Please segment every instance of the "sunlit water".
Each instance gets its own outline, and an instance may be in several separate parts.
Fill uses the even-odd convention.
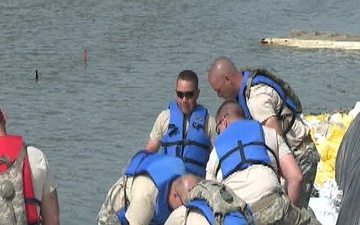
[[[356,0],[342,1],[291,1],[279,0],[261,1],[257,0],[229,1],[167,1],[163,0],[145,1],[114,1],[65,1],[56,3],[36,0],[32,1],[1,1],[0,6],[0,65],[1,86],[0,105],[6,109],[9,118],[8,123],[9,132],[24,134],[26,142],[34,144],[45,152],[58,182],[62,224],[94,224],[99,209],[108,189],[119,176],[132,154],[144,145],[157,115],[174,97],[174,84],[176,75],[183,69],[192,69],[199,74],[201,93],[199,102],[207,106],[213,115],[221,102],[207,84],[207,69],[214,58],[221,55],[230,56],[238,66],[250,65],[273,68],[291,84],[301,99],[306,113],[329,111],[341,108],[351,108],[359,98],[360,82],[358,78],[360,54],[340,51],[318,50],[305,50],[263,46],[258,41],[265,36],[282,36],[293,30],[313,30],[346,33],[359,33],[360,7]],[[87,48],[87,65],[83,63],[82,52]],[[39,70],[39,83],[34,80],[34,70]]]

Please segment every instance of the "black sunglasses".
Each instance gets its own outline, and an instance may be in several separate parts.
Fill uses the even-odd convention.
[[[179,97],[181,99],[185,97],[187,99],[189,99],[193,97],[195,93],[195,91],[188,91],[186,92],[176,91],[177,97]]]

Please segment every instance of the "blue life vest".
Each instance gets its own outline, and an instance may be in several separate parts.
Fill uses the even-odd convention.
[[[207,161],[208,161],[211,149],[211,140],[207,136],[204,129],[207,113],[207,109],[200,105],[195,108],[191,114],[189,120],[189,126],[186,133],[186,122],[185,117],[177,105],[176,101],[172,101],[169,105],[170,112],[170,116],[168,128],[162,139],[162,144],[161,153],[181,158],[183,160],[187,172],[203,177],[205,177],[205,169]]]
[[[210,225],[215,225],[215,219],[213,211],[211,207],[207,204],[205,200],[197,199],[189,202],[185,204],[185,207],[191,209],[196,209],[200,211],[202,215],[206,218]],[[240,211],[233,211],[223,215],[223,225],[254,225],[253,220],[249,223],[246,218],[242,215]],[[251,211],[247,208],[248,212],[247,213],[251,215],[252,215]]]
[[[268,76],[257,73],[252,79],[250,85],[253,86],[259,84],[264,84],[269,86],[273,88],[278,94],[287,107],[295,114],[302,110],[294,101],[291,97],[287,95],[283,87]],[[245,118],[250,119],[252,118],[247,105],[246,100],[246,92],[249,84],[248,83],[248,78],[252,75],[252,71],[250,70],[245,70],[241,72],[243,73],[243,75],[242,84],[241,82],[240,89],[237,99],[242,108],[244,112]],[[284,103],[282,107],[280,110],[277,114],[278,117],[280,117],[283,109],[284,107]]]
[[[217,137],[214,143],[219,160],[219,165],[217,172],[221,169],[222,173],[224,179],[236,171],[245,169],[254,164],[260,164],[270,166],[270,158],[267,151],[270,149],[266,146],[264,136],[262,125],[258,121],[252,120],[239,120],[232,123],[219,135]]]
[[[131,160],[129,164],[126,169],[124,174],[128,176],[133,176],[145,174],[149,176],[152,180],[157,188],[158,192],[156,199],[155,212],[154,216],[150,224],[153,225],[163,225],[170,214],[172,210],[168,203],[168,194],[170,187],[172,181],[181,175],[185,174],[185,170],[183,162],[179,159],[175,157],[167,156],[163,154],[159,154],[142,150],[137,153]],[[118,218],[123,224],[127,224],[125,216],[127,205],[116,213]]]

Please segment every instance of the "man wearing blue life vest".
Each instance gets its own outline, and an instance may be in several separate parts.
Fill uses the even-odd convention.
[[[135,154],[130,161],[123,175],[110,189],[98,215],[97,221],[99,225],[163,225],[170,214],[172,209],[168,203],[174,198],[178,198],[176,193],[170,190],[172,182],[177,178],[185,174],[185,168],[183,163],[179,158],[142,150]]]
[[[221,57],[214,60],[208,72],[208,79],[211,86],[216,91],[218,96],[227,99],[236,99],[241,106],[245,114],[245,118],[258,120],[264,125],[275,129],[285,140],[293,152],[296,160],[303,174],[303,183],[300,198],[297,206],[302,207],[307,207],[312,191],[317,169],[317,165],[320,160],[319,154],[311,137],[309,127],[305,124],[300,115],[302,111],[302,107],[299,99],[289,85],[271,72],[263,69],[244,68],[243,70],[238,70],[232,61],[229,58]]]
[[[203,177],[205,176],[205,169],[212,146],[211,142],[216,135],[215,128],[215,122],[214,118],[210,116],[206,108],[196,103],[200,93],[198,86],[198,77],[196,73],[190,70],[184,70],[177,76],[175,89],[176,97],[175,101],[170,102],[168,109],[162,111],[158,116],[151,131],[149,140],[144,149],[157,152],[161,148],[160,152],[169,155],[178,157],[183,160],[187,172]]]
[[[168,218],[165,225],[234,225],[254,225],[254,220],[251,211],[245,202],[241,199],[227,186],[219,182],[211,180],[203,180],[199,177],[191,174],[186,174],[176,179],[172,184],[171,189],[178,194],[178,198],[174,198],[169,202],[174,209],[175,209]]]
[[[214,147],[209,158],[206,170],[207,172],[206,179],[212,179],[223,183],[233,190],[239,197],[249,204],[257,225],[282,224],[302,225],[309,224],[316,225],[321,224],[315,217],[315,215],[306,208],[299,208],[295,206],[300,197],[301,181],[302,176],[299,168],[290,149],[280,135],[278,135],[274,129],[262,125],[259,121],[244,119],[243,111],[236,100],[226,100],[219,108],[216,115],[217,127],[218,135],[214,143]],[[284,193],[279,177],[283,177],[287,183],[287,193]]]

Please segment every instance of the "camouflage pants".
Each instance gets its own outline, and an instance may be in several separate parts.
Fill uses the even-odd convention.
[[[315,215],[308,210],[304,208],[297,208],[296,206],[292,205],[288,197],[284,194],[277,194],[277,197],[270,202],[267,202],[261,209],[260,204],[263,199],[258,201],[256,209],[254,207],[253,212],[254,220],[256,225],[321,225],[321,223],[316,219]]]
[[[124,188],[128,186],[126,182],[126,178],[124,177],[120,177],[119,179],[110,189],[103,204],[102,205],[97,218],[98,225],[121,225],[121,223],[117,217],[116,215],[116,211],[117,211],[125,205],[125,201]]]
[[[301,208],[303,207],[307,208],[314,185],[315,177],[316,175],[318,162],[320,161],[320,156],[317,150],[315,145],[311,139],[312,138],[306,138],[300,146],[294,151],[294,155],[297,162],[302,172],[303,176],[303,182],[300,194],[299,204],[297,206]]]

